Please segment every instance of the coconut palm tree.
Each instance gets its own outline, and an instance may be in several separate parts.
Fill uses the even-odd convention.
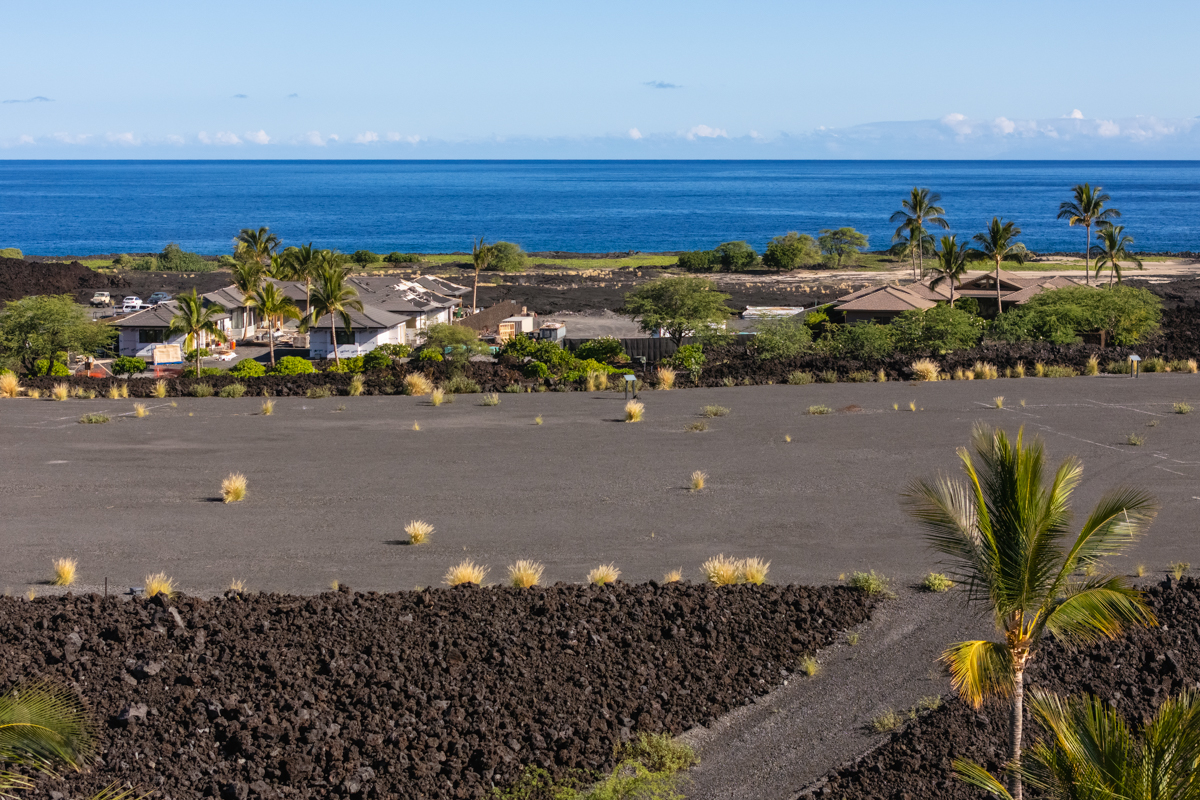
[[[244,296],[250,296],[261,283],[264,275],[264,266],[255,260],[238,262],[231,270],[233,283]]]
[[[249,228],[241,230],[234,240],[235,248],[235,256],[242,260],[252,260],[264,266],[268,263],[271,255],[276,252],[282,242],[278,236],[269,232],[269,228],[265,226],[256,230]]]
[[[1036,788],[1050,800],[1200,800],[1200,695],[1191,690],[1163,702],[1136,736],[1116,709],[1100,698],[1092,696],[1064,700],[1054,694],[1033,690],[1030,704],[1033,716],[1049,736],[1031,746],[1019,771],[1024,783]],[[971,761],[954,760],[953,769],[967,783],[1006,800],[1013,798],[1002,782]]]
[[[281,325],[284,319],[300,319],[301,313],[293,301],[285,295],[275,283],[267,281],[258,287],[252,295],[247,298],[246,306],[258,309],[268,323],[268,336],[271,366],[275,366],[275,361],[273,345],[274,337],[274,326],[277,322]]]
[[[962,283],[962,277],[967,273],[966,260],[969,250],[959,245],[955,235],[941,237],[940,250],[936,251],[936,266],[931,267],[930,273],[936,277],[930,282],[930,288],[935,289],[943,282],[948,283],[950,290],[949,304],[953,309],[955,301],[954,288]]]
[[[94,751],[93,730],[83,703],[73,692],[44,682],[15,688],[0,698],[0,765],[25,766],[41,771],[50,771],[60,763],[78,769],[88,760]],[[0,770],[0,796],[7,797],[6,790],[32,788],[25,777]]]
[[[1082,465],[1076,458],[1065,459],[1048,483],[1044,479],[1044,447],[1038,438],[1026,446],[1021,429],[1013,441],[1004,432],[979,424],[972,433],[974,457],[965,447],[957,451],[967,478],[966,485],[948,478],[913,483],[904,496],[910,512],[925,528],[928,545],[950,561],[949,568],[967,592],[968,600],[989,607],[1003,641],[967,641],[950,645],[941,658],[950,668],[953,689],[977,708],[986,696],[1012,697],[1009,744],[1011,764],[1018,769],[1021,762],[1025,673],[1047,631],[1058,638],[1089,642],[1117,636],[1127,624],[1154,624],[1154,616],[1140,594],[1119,577],[1108,575],[1079,576],[1099,568],[1101,560],[1121,552],[1145,532],[1157,509],[1154,500],[1142,491],[1123,488],[1104,494],[1073,540],[1069,531],[1071,495],[1081,479]],[[1021,798],[1020,772],[1011,773],[1008,790],[1016,800]]]
[[[286,252],[290,278],[297,280],[304,280],[306,285],[306,311],[311,305],[311,290],[313,278],[319,270],[322,259],[321,255],[323,251],[315,250],[311,242],[306,245],[292,249]]]
[[[929,234],[925,226],[930,225],[945,229],[949,229],[949,223],[944,219],[945,209],[937,205],[941,199],[939,194],[931,193],[928,189],[914,187],[909,198],[902,201],[901,208],[890,217],[890,222],[899,224],[892,241],[899,241],[907,236],[910,242],[922,242]],[[913,259],[914,277],[923,276],[923,250],[919,247],[911,250],[910,255]]]
[[[1002,313],[1002,307],[1000,285],[1000,266],[1002,261],[1012,261],[1023,264],[1027,251],[1024,244],[1014,241],[1022,232],[1013,221],[1004,222],[1000,217],[993,217],[986,231],[973,236],[973,240],[978,246],[977,251],[995,263],[995,282],[997,305],[997,314]]]
[[[1093,247],[1096,257],[1095,275],[1098,280],[1102,270],[1106,267],[1110,269],[1109,287],[1114,283],[1114,277],[1117,283],[1121,283],[1122,273],[1121,262],[1128,262],[1136,265],[1139,270],[1143,268],[1142,261],[1126,249],[1126,245],[1131,245],[1134,241],[1132,237],[1124,234],[1124,226],[1103,225],[1098,232],[1100,244]]]
[[[1098,186],[1094,189],[1087,183],[1074,186],[1072,190],[1074,197],[1073,201],[1066,201],[1060,204],[1057,219],[1067,219],[1070,226],[1082,225],[1086,228],[1085,253],[1085,281],[1090,282],[1090,268],[1089,255],[1091,248],[1091,230],[1094,225],[1100,225],[1121,216],[1120,212],[1114,208],[1103,208],[1112,198]]]
[[[200,338],[202,334],[210,335],[218,341],[226,341],[226,336],[217,324],[217,318],[226,311],[221,305],[214,303],[205,304],[194,288],[190,292],[176,296],[177,311],[169,324],[169,332],[174,333],[182,333],[186,336],[184,349],[196,351],[196,374],[200,373]]]
[[[349,310],[363,311],[363,304],[358,298],[357,290],[345,284],[346,270],[328,262],[317,275],[311,298],[310,312],[302,324],[301,329],[306,330],[317,325],[324,316],[329,315],[331,340],[337,366],[340,368],[340,357],[337,352],[336,337],[336,323],[339,318],[348,331],[352,323]]]
[[[477,297],[478,283],[481,271],[487,268],[496,253],[493,248],[485,243],[482,235],[477,241],[473,241],[472,255],[475,273],[474,284],[472,309],[477,308]]]

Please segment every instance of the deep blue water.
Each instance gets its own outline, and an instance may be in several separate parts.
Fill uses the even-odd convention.
[[[1081,250],[1084,232],[1054,218],[1072,185],[1085,181],[1105,187],[1140,251],[1200,250],[1200,162],[807,161],[0,161],[0,245],[42,255],[159,251],[169,240],[204,254],[227,253],[239,228],[267,225],[288,244],[309,242],[342,250],[441,252],[469,250],[472,236],[515,241],[528,250],[602,251],[707,249],[722,241],[744,239],[761,251],[769,238],[793,229],[814,234],[822,228],[850,225],[869,235],[871,249],[887,248],[894,228],[887,219],[914,185],[940,192],[953,232],[970,236],[996,214],[1016,221],[1024,233],[1022,239],[1034,251]]]

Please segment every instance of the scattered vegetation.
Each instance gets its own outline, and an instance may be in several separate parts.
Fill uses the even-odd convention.
[[[1193,410],[1192,406],[1185,402],[1177,402],[1173,404],[1173,411],[1177,414],[1188,414]]]
[[[603,585],[615,582],[621,574],[619,569],[613,563],[606,565],[600,565],[588,572],[587,577],[587,582],[596,585]]]
[[[663,584],[669,583],[680,582],[682,579],[682,569],[673,569],[666,572],[663,577],[662,582]]]
[[[658,389],[663,390],[671,390],[674,386],[677,374],[675,370],[670,367],[659,367],[656,373],[656,384]]]
[[[311,387],[305,391],[305,396],[310,399],[323,399],[333,396],[333,391],[329,385],[322,385],[321,386]]]
[[[79,424],[102,424],[110,422],[110,418],[108,415],[101,413],[89,413],[79,419]]]
[[[640,732],[634,739],[622,746],[617,755],[623,761],[633,760],[639,762],[652,772],[665,773],[676,773],[697,764],[698,760],[694,751],[691,747],[676,740],[666,733],[659,734]]]
[[[545,423],[542,415],[538,414],[534,419],[534,424],[539,426]]]
[[[191,390],[192,396],[199,398],[205,398],[214,396],[214,389],[209,383],[201,382],[193,385]]]
[[[265,416],[269,416],[274,413],[275,405],[275,401],[269,397],[263,400],[261,407],[260,413]]]
[[[626,423],[633,423],[642,422],[645,408],[643,403],[633,400],[629,400],[625,405],[624,410]]]
[[[232,579],[228,590],[237,594],[243,594],[246,590],[246,585],[244,580],[235,578],[236,579]]]
[[[832,409],[830,407],[823,405],[812,405],[807,408],[805,413],[808,415],[826,415],[832,413]]]
[[[949,591],[954,585],[954,581],[944,574],[931,572],[926,576],[921,585],[922,589],[928,592],[941,593]]]
[[[890,579],[872,569],[868,572],[856,571],[851,574],[848,580],[848,585],[871,596],[880,596],[887,597],[892,596]]]
[[[545,568],[541,563],[530,560],[519,560],[508,567],[509,584],[517,588],[528,588],[538,585],[542,577]]]
[[[884,733],[892,731],[898,728],[903,722],[903,717],[893,709],[889,709],[873,719],[870,724],[870,728],[877,733]]]
[[[815,379],[811,372],[797,370],[790,373],[787,377],[787,384],[792,385],[806,385],[814,383]]]
[[[1134,433],[1131,433],[1127,435],[1126,443],[1131,446],[1142,446],[1145,442],[1145,436]]]
[[[702,420],[698,420],[691,423],[684,429],[689,432],[703,432],[709,430],[709,426],[708,423]]]
[[[722,417],[728,415],[731,410],[726,407],[718,405],[705,405],[701,412],[702,416],[710,418],[717,417]]]
[[[846,641],[849,646],[857,646],[861,640],[861,634],[857,631],[848,631],[846,634]]]
[[[455,586],[465,584],[481,585],[489,571],[486,566],[476,565],[471,559],[466,559],[449,569],[443,578],[443,582],[450,586]]]
[[[412,396],[421,396],[430,395],[434,389],[433,382],[422,373],[410,373],[404,376],[404,394]]]
[[[138,418],[143,418],[149,415],[148,407],[143,403],[134,403],[134,415]]]
[[[1043,376],[1049,378],[1066,378],[1075,377],[1079,374],[1074,368],[1063,366],[1054,365],[1045,367],[1043,371]]]
[[[58,383],[53,386],[51,390],[51,398],[56,401],[66,401],[70,396],[70,388],[68,384],[64,383]]]
[[[14,398],[18,397],[22,389],[18,376],[14,372],[8,371],[4,371],[0,373],[0,397],[10,398]]]
[[[161,380],[156,381],[153,392],[153,396],[160,399],[167,397],[168,387],[167,381],[159,379]]]
[[[447,397],[446,391],[439,387],[434,389],[430,393],[430,399],[429,401],[432,406],[437,407],[444,403]]]
[[[707,477],[707,473],[697,470],[690,475],[690,487],[691,491],[695,492],[703,490],[705,488]]]
[[[707,560],[701,566],[701,570],[707,580],[712,583],[719,586],[726,585],[733,585],[741,582],[741,561],[731,557],[727,557],[722,554]]]
[[[481,396],[480,405],[483,406],[495,406],[500,404],[500,396],[496,393],[487,393]]]
[[[351,379],[349,384],[348,391],[349,396],[356,397],[363,395],[365,388],[365,377],[361,374],[354,374]]]
[[[409,536],[409,544],[413,545],[417,545],[427,542],[435,527],[428,523],[420,520],[412,520],[404,528],[405,533]]]
[[[820,664],[813,656],[809,655],[803,657],[799,663],[800,670],[806,675],[810,677],[815,677],[820,671]]]
[[[993,404],[996,409],[1004,409],[1004,396],[997,396],[993,398]]]
[[[766,562],[756,557],[750,557],[743,560],[741,564],[742,579],[746,583],[754,585],[761,585],[765,583],[771,562]]]
[[[53,576],[51,580],[51,585],[63,587],[71,586],[75,583],[78,564],[76,559],[72,558],[58,558],[53,563]]]
[[[143,591],[145,597],[149,598],[161,594],[167,597],[173,596],[176,589],[175,584],[173,579],[167,576],[165,572],[159,572],[145,577]]]
[[[1173,562],[1168,565],[1175,580],[1181,580],[1190,568],[1190,563],[1186,562]]]
[[[226,504],[243,501],[247,494],[247,479],[245,475],[240,473],[232,473],[221,482],[221,493],[223,501]]]

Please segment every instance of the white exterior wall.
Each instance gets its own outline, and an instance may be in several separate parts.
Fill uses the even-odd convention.
[[[364,354],[383,344],[404,343],[404,327],[399,325],[389,329],[355,330],[355,345],[345,344],[338,346],[338,356],[343,357],[351,357]],[[310,358],[332,358],[331,335],[328,327],[310,330],[309,349]]]
[[[121,328],[119,334],[119,353],[123,356],[137,357],[142,358],[149,363],[153,361],[153,349],[160,344],[178,344],[183,351],[186,336],[182,334],[165,337],[164,342],[139,344],[139,328]]]

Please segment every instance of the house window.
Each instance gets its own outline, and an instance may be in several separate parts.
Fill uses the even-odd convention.
[[[165,340],[165,333],[164,329],[153,328],[149,329],[141,327],[138,331],[138,338],[139,344],[148,344],[163,343]]]
[[[245,327],[244,310],[240,307],[234,309],[232,313],[232,328],[240,328]]]
[[[348,331],[343,328],[339,327],[335,329],[336,337],[336,344],[340,346],[343,345],[353,345],[356,343],[355,338],[355,332],[352,330]]]

